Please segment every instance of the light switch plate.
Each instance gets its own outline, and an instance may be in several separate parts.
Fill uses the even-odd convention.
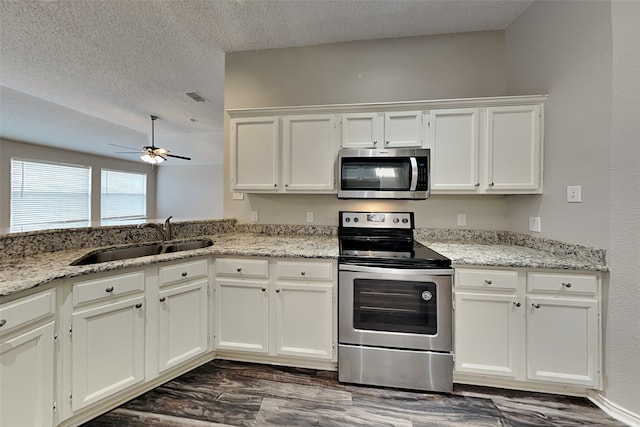
[[[460,226],[465,226],[466,224],[466,214],[462,213],[464,214],[457,214],[457,225]]]
[[[253,222],[257,222],[258,220],[258,211],[252,211],[251,216],[251,221]]]
[[[306,216],[308,224],[309,223],[313,223],[314,221],[314,213],[312,212],[307,212]]]
[[[233,195],[233,200],[244,200],[244,193],[234,192]]]
[[[529,217],[529,231],[541,233],[541,218],[539,217]]]

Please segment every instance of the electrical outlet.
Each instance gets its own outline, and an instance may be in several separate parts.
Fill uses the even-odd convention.
[[[541,218],[539,217],[529,217],[529,231],[541,233]]]
[[[314,221],[314,213],[312,212],[307,212],[306,217],[308,219],[306,219],[308,223],[313,223]]]
[[[233,192],[233,200],[244,200],[244,193]]]
[[[460,226],[465,226],[466,224],[466,214],[458,214],[457,217],[457,225]]]
[[[567,186],[567,202],[572,203],[580,203],[582,202],[581,193],[581,187],[582,186],[579,185],[575,186]]]
[[[252,211],[251,216],[251,221],[253,222],[257,222],[259,217],[258,215],[258,211]]]

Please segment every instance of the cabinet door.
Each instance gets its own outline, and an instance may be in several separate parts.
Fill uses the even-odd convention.
[[[422,147],[424,138],[423,123],[423,115],[421,111],[408,111],[404,112],[391,112],[385,113],[384,120],[385,147],[390,148],[415,147]]]
[[[284,183],[286,191],[326,191],[335,189],[335,165],[338,147],[337,138],[336,119],[334,115],[305,115],[303,116],[288,116],[283,118],[283,141]]]
[[[541,191],[542,178],[542,169],[541,165],[542,149],[540,129],[541,117],[541,105],[536,105],[522,106],[492,107],[487,108],[486,125],[486,165],[487,163],[485,190],[496,192],[510,192],[535,193]]]
[[[159,340],[159,368],[160,372],[173,367],[207,351],[207,287],[208,283],[207,279],[161,291],[159,295]]]
[[[599,362],[598,305],[596,299],[537,297],[528,297],[527,340],[528,352],[527,375],[529,379],[543,380],[549,382],[595,387],[599,387]]]
[[[52,321],[15,337],[0,341],[0,426],[53,426],[54,384],[54,322]]]
[[[279,119],[275,117],[261,117],[246,119],[235,119],[231,121],[231,184],[233,190],[244,191],[248,190],[269,191],[279,190],[279,162]]]
[[[524,307],[518,300],[517,295],[455,292],[454,299],[455,303],[454,320],[455,329],[454,336],[455,370],[461,372],[489,375],[512,378],[522,375],[522,361],[524,357],[524,340],[522,336],[524,329]]]
[[[216,349],[237,350],[251,352],[268,353],[269,314],[268,309],[269,304],[266,282],[216,280]]]
[[[143,307],[144,297],[141,296],[118,302],[104,304],[93,308],[73,313],[72,318],[73,331],[72,340],[72,410],[77,410],[141,382],[144,381],[145,316]]]
[[[276,340],[277,344],[276,353],[280,355],[297,356],[331,360],[334,352],[333,315],[333,286],[329,284],[299,284],[278,282],[276,286]]]
[[[466,108],[464,109],[454,109],[434,110],[430,111],[430,128],[431,168],[432,190],[469,191],[478,191],[480,184],[479,169],[479,108]]]
[[[342,137],[341,146],[344,148],[362,149],[373,148],[383,148],[383,127],[384,123],[381,116],[376,113],[353,113],[351,114],[342,114],[341,119]]]

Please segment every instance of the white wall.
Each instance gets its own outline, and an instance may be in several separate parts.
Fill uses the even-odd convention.
[[[509,196],[506,203],[512,230],[521,231],[526,226],[516,221],[516,217],[534,215],[542,216],[543,236],[608,249],[608,262],[611,268],[608,286],[604,286],[604,398],[611,404],[640,415],[640,372],[637,368],[640,357],[640,285],[640,159],[638,139],[640,132],[640,83],[637,76],[640,65],[640,31],[637,25],[640,19],[640,2],[558,2],[536,1],[505,32],[508,89],[510,94],[545,91],[550,95],[546,104],[545,193],[537,199]],[[565,185],[583,185],[583,204],[566,204]]]
[[[508,90],[510,95],[533,93],[546,93],[550,96],[545,104],[544,195],[538,198],[511,196],[506,200],[511,230],[528,233],[528,216],[541,216],[542,233],[535,235],[602,248],[608,247],[609,186],[606,178],[608,167],[608,145],[610,125],[611,75],[611,26],[608,2],[535,2],[505,31],[505,42]],[[566,185],[581,185],[583,202],[578,204],[566,202]]]
[[[606,362],[606,398],[634,412],[640,419],[640,314],[640,226],[640,30],[638,26],[640,19],[640,2],[614,1],[611,9],[613,41],[613,79],[612,126],[611,130],[609,182],[611,198],[610,212],[609,261],[611,268],[609,296],[609,312],[607,317],[605,358]]]
[[[230,53],[226,55],[225,96],[225,109],[234,108],[351,103],[385,101],[399,101],[504,95],[506,88],[503,31],[458,34],[330,44],[308,47]],[[238,218],[240,222],[250,222],[251,211],[259,211],[259,223],[306,224],[306,211],[314,211],[316,224],[336,225],[338,209],[405,209],[415,211],[419,227],[445,227],[456,228],[456,214],[466,212],[469,229],[504,229],[506,215],[503,196],[484,197],[472,196],[434,196],[427,201],[397,202],[377,202],[339,201],[335,195],[315,196],[275,195],[247,195],[243,201],[232,200],[229,181],[229,119],[225,116],[225,159],[224,216]]]
[[[223,176],[223,166],[212,164],[191,164],[179,165],[162,165],[158,168],[157,183],[157,217],[162,219],[173,215],[173,220],[201,219],[222,218],[223,214],[222,200]]]
[[[156,215],[155,209],[156,205],[156,172],[150,166],[141,162],[134,162],[60,149],[25,143],[0,138],[0,232],[8,231],[10,218],[10,163],[12,157],[26,159],[85,165],[92,167],[92,184],[91,193],[99,195],[92,198],[91,212],[93,221],[99,221],[100,178],[101,168],[141,173],[147,173],[147,216],[153,219]]]

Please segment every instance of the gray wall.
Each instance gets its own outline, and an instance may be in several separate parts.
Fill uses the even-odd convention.
[[[640,264],[640,145],[637,140],[640,133],[640,83],[637,76],[640,65],[640,32],[637,23],[640,18],[640,2],[613,1],[581,2],[535,2],[505,31],[508,89],[510,93],[546,92],[550,95],[546,106],[545,177],[545,194],[537,198],[509,196],[506,203],[510,227],[515,231],[524,230],[517,218],[535,214],[541,216],[544,236],[608,249],[608,262],[611,268],[608,286],[604,286],[604,401],[640,415],[640,372],[637,368],[640,356]],[[565,185],[583,185],[583,204],[566,204]]]
[[[85,165],[92,167],[92,193],[98,197],[92,197],[92,204],[91,209],[93,220],[99,220],[99,209],[100,179],[101,168],[105,168],[140,173],[147,173],[147,214],[149,218],[155,218],[156,197],[156,170],[141,162],[134,162],[122,160],[36,145],[3,139],[0,139],[0,233],[8,231],[10,216],[10,164],[12,156],[19,158]]]
[[[351,103],[385,101],[400,101],[505,95],[504,32],[496,31],[435,36],[341,43],[306,47],[231,53],[226,55],[225,96],[225,108],[236,108]],[[378,209],[411,210],[416,212],[418,226],[456,228],[456,215],[464,212],[467,216],[467,228],[480,229],[504,229],[506,214],[503,196],[434,196],[426,201],[396,202],[378,202],[338,201],[335,195],[302,196],[290,195],[247,195],[243,201],[232,200],[229,179],[229,118],[225,117],[225,158],[224,217],[238,218],[239,222],[249,222],[253,210],[259,211],[260,223],[279,223],[306,224],[306,211],[314,211],[316,224],[337,225],[337,210],[342,209]]]

